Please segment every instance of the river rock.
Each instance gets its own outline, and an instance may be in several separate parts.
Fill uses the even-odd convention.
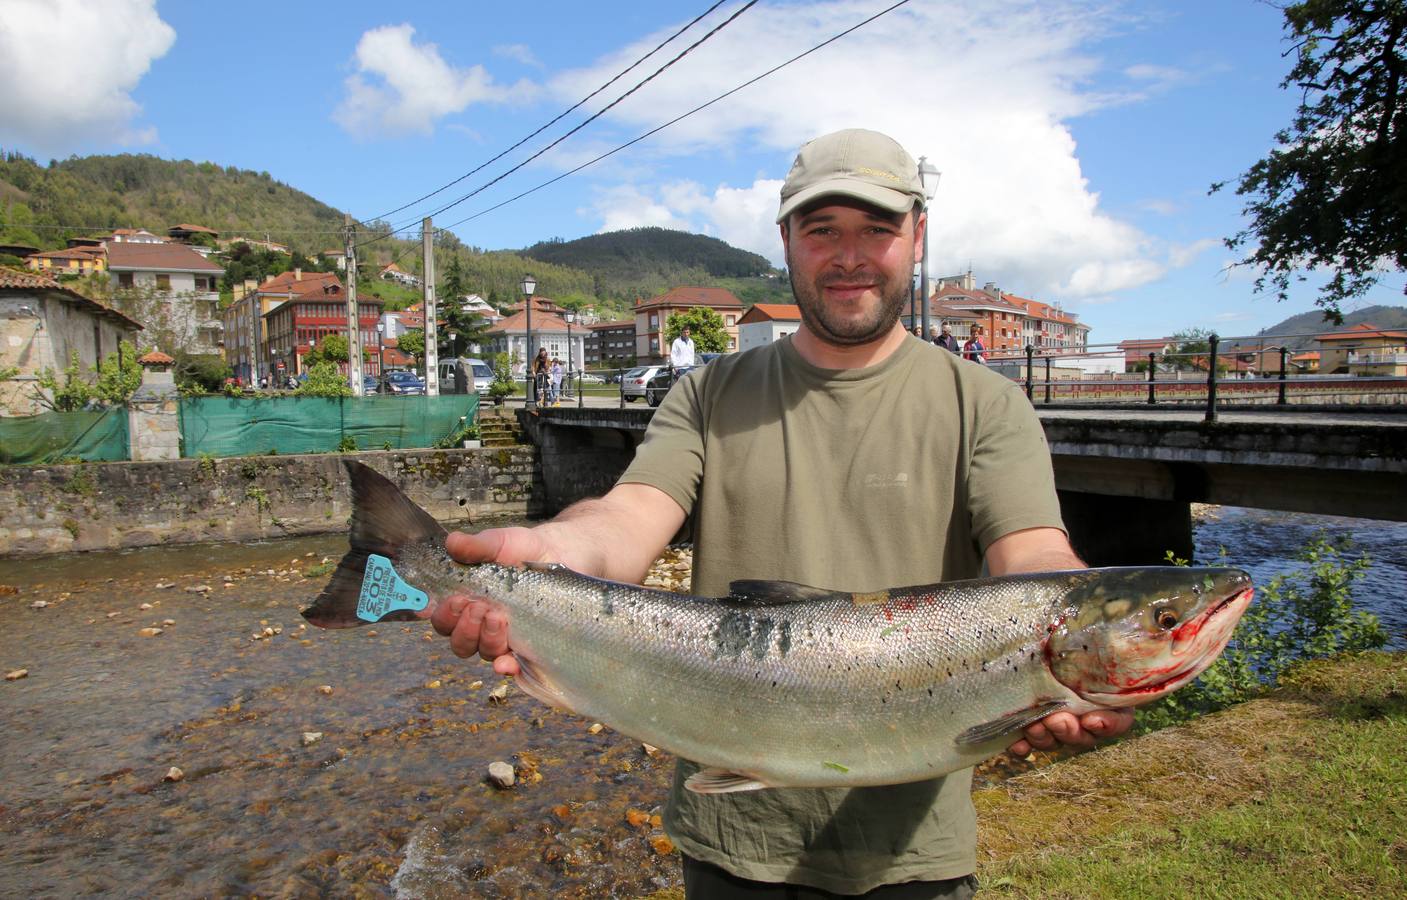
[[[163,629],[156,627],[147,627],[139,630],[139,635],[147,637],[157,636],[163,633]]]
[[[178,767],[172,766],[163,777],[163,782],[178,782],[183,780],[185,776],[183,770]]]
[[[509,686],[507,683],[503,683],[491,690],[488,695],[488,702],[491,704],[500,705],[506,702]]]
[[[323,733],[319,732],[303,732],[301,738],[303,747],[310,746],[319,742],[323,737]]]
[[[333,689],[331,685],[319,685],[316,690],[319,694],[329,696],[333,694]]]
[[[477,680],[472,682],[467,686],[471,690],[478,690],[483,687],[483,683],[481,680]]]
[[[212,590],[211,586],[204,584],[193,586],[185,588],[185,591],[189,593],[206,593]]]
[[[45,608],[49,605],[48,601],[40,600],[36,600],[30,604],[30,609],[41,609]]]
[[[29,673],[27,669],[19,669],[10,671],[5,674],[5,680],[10,681],[16,681],[27,677]]]
[[[495,786],[501,789],[511,788],[515,782],[515,772],[513,766],[503,761],[495,761],[488,766],[488,780]]]
[[[594,735],[599,734],[605,727],[600,723],[592,723],[587,729],[588,733]]]
[[[169,627],[170,626],[174,626],[177,622],[173,619],[168,619],[163,620],[163,626]]]
[[[149,603],[140,603],[138,609],[144,611],[152,609],[153,605]]]

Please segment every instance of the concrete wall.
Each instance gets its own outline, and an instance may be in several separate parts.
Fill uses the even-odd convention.
[[[0,299],[0,369],[15,367],[20,370],[16,378],[0,383],[0,415],[31,415],[43,412],[44,408],[33,400],[36,376],[46,368],[61,373],[70,363],[75,351],[85,372],[96,367],[99,355],[108,356],[116,352],[121,339],[133,340],[134,333],[112,319],[94,315],[93,307],[49,291],[30,292],[9,292]],[[34,314],[23,312],[21,307],[28,307]]]
[[[346,530],[350,514],[350,495],[343,459],[355,458],[385,474],[447,527],[459,527],[506,516],[540,515],[540,488],[534,447],[523,446],[508,449],[399,451],[149,462],[0,467],[0,508],[7,510],[0,522],[0,554],[13,556],[205,541],[239,541]]]

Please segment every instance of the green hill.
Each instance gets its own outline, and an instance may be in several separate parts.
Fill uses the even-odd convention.
[[[30,244],[46,250],[64,247],[68,239],[120,227],[143,228],[161,235],[173,224],[190,223],[212,228],[225,237],[241,235],[271,239],[311,258],[321,251],[342,246],[343,213],[265,173],[187,160],[165,160],[146,154],[75,157],[43,165],[18,153],[0,154],[0,243]],[[459,262],[461,286],[499,304],[518,302],[522,275],[530,271],[539,282],[539,293],[571,305],[594,302],[605,316],[625,315],[631,303],[685,284],[728,288],[746,302],[791,302],[786,280],[763,257],[733,247],[715,238],[657,228],[641,228],[590,236],[572,241],[550,240],[520,251],[488,251],[466,246],[450,233],[436,237],[438,281],[442,283],[453,261]],[[360,232],[358,258],[365,279],[381,266],[394,260],[404,271],[422,273],[420,241],[390,237],[388,224],[374,221]],[[414,301],[410,293],[374,280],[364,288],[397,307]]]

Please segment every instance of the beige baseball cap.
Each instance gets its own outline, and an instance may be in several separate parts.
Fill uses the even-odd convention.
[[[923,204],[925,196],[915,160],[892,138],[877,132],[861,129],[847,129],[819,137],[802,146],[781,189],[781,202],[776,221],[781,224],[793,212],[819,198],[831,195],[851,197],[895,213],[906,212],[917,202]]]

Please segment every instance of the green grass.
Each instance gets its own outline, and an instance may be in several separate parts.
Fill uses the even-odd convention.
[[[1179,898],[1370,897],[1407,896],[1407,655],[1370,653],[1307,665],[1270,697],[1055,765],[977,793],[981,839],[979,874],[987,896],[1058,898]]]

